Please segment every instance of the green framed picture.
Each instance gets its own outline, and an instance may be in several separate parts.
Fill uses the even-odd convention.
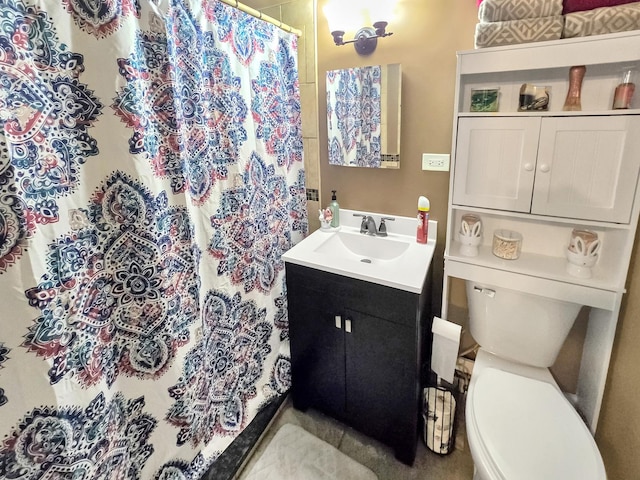
[[[470,112],[497,112],[499,107],[499,88],[494,88],[490,89],[471,89],[471,103]]]

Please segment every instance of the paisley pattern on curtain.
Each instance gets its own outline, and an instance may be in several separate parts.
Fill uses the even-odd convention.
[[[99,153],[97,142],[88,132],[100,114],[103,106],[89,87],[78,80],[85,68],[82,55],[69,51],[66,45],[59,40],[51,18],[36,7],[9,0],[0,0],[0,39],[2,43],[0,63],[0,119],[4,128],[0,132],[0,199],[0,273],[5,271],[24,254],[25,240],[34,235],[37,226],[59,221],[59,206],[56,200],[75,191],[80,183],[80,166]]]
[[[0,298],[4,307],[0,320],[0,479],[198,479],[265,404],[287,391],[291,383],[283,254],[307,233],[296,37],[215,0],[128,0],[43,2],[38,0],[0,0]]]
[[[335,165],[370,167],[380,167],[381,157],[381,66],[358,67],[341,70],[328,71],[326,84],[329,163]]]
[[[97,1],[77,0],[61,0],[67,11],[73,18],[79,28],[88,33],[99,38],[107,36],[119,29],[122,23],[128,15],[132,15],[138,18],[140,17],[140,0],[101,0]]]
[[[93,385],[103,378],[110,388],[119,374],[153,379],[162,375],[171,364],[181,346],[189,341],[189,327],[197,317],[199,284],[196,268],[200,253],[193,239],[194,234],[185,207],[169,207],[166,193],[162,192],[155,198],[139,183],[117,171],[93,197],[89,206],[75,214],[85,216],[86,226],[61,237],[51,244],[46,255],[47,272],[38,286],[25,292],[31,304],[43,312],[30,327],[23,346],[41,357],[54,359],[48,375],[52,385],[56,383],[71,372],[81,386]]]

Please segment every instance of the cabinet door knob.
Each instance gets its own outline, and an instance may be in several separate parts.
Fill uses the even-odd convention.
[[[540,167],[540,171],[546,173],[550,171],[550,166],[547,164],[541,164]]]
[[[335,327],[339,329],[343,328],[342,327],[342,321],[341,316],[336,315],[334,318],[335,320]]]
[[[347,333],[351,333],[351,321],[350,319],[346,319],[345,322],[345,330]]]
[[[527,171],[532,171],[534,169],[534,165],[531,163],[528,162],[524,164],[524,169]]]

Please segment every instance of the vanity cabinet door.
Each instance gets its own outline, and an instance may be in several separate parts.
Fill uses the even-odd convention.
[[[309,407],[315,407],[339,418],[344,417],[345,407],[345,352],[344,319],[341,318],[340,329],[336,325],[336,317],[339,313],[321,283],[318,289],[305,287],[305,279],[292,276],[291,282],[287,281],[288,287],[289,330],[292,367],[292,398],[295,407],[305,411]]]
[[[411,463],[415,455],[416,443],[416,434],[418,426],[417,403],[419,379],[417,366],[418,360],[415,328],[387,321],[381,318],[352,310],[346,310],[346,317],[350,322],[350,329],[346,329],[346,395],[347,415],[353,425],[358,429],[393,446],[397,457],[406,463]]]
[[[640,116],[586,116],[582,117],[555,117],[542,119],[534,193],[531,212],[536,214],[622,223],[629,223],[640,164],[640,137],[631,133],[640,129]]]
[[[533,188],[540,121],[538,117],[471,117],[459,119],[458,126],[453,191],[453,204],[523,212],[529,212]]]
[[[292,398],[295,407],[302,410],[312,407],[324,412],[391,446],[399,460],[410,465],[415,459],[419,417],[421,350],[425,348],[428,359],[430,337],[423,342],[423,326],[430,315],[429,306],[430,290],[426,287],[420,295],[287,263],[286,274],[292,373]]]

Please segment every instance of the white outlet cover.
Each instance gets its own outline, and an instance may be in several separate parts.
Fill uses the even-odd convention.
[[[422,156],[422,170],[435,171],[449,171],[450,161],[450,154],[440,154],[424,153]]]

